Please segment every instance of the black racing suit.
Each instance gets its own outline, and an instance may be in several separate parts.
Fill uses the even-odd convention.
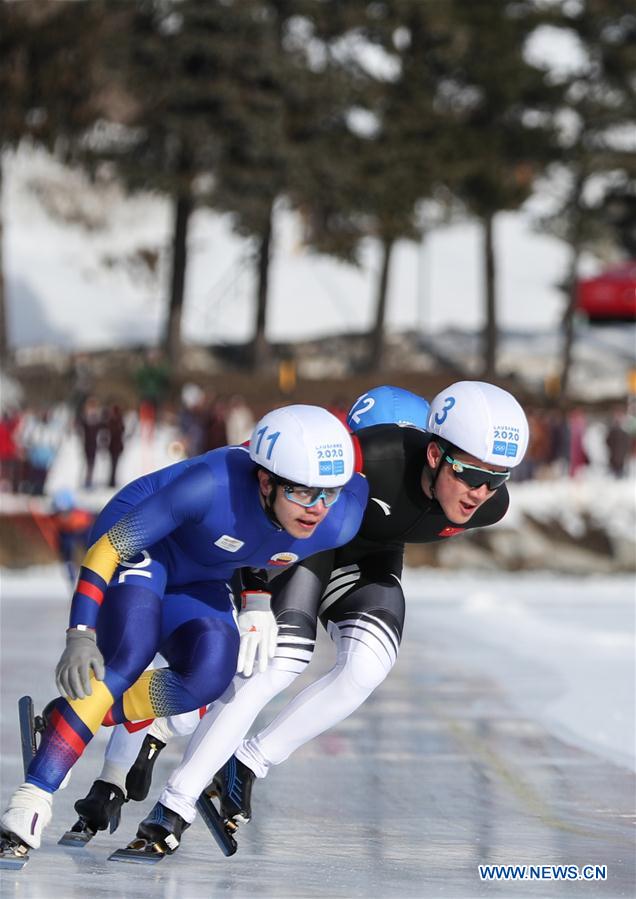
[[[405,604],[400,580],[405,543],[442,540],[462,530],[447,519],[438,503],[424,495],[421,482],[430,435],[408,427],[379,425],[358,432],[362,461],[360,467],[369,481],[370,497],[360,531],[350,543],[334,551],[323,552],[282,573],[268,584],[279,629],[276,653],[264,672],[257,672],[248,678],[237,676],[226,694],[208,710],[181,766],[172,775],[160,801],[192,821],[196,798],[211,776],[234,752],[237,759],[258,777],[264,777],[271,766],[282,763],[293,751],[352,714],[385,679],[397,658],[403,628]],[[269,725],[249,739],[241,741],[260,712],[274,696],[286,689],[305,669],[314,651],[318,616],[336,645],[336,660],[333,667],[295,696]],[[249,797],[241,793],[241,779],[234,759],[222,775],[239,793],[223,789],[222,804],[229,816],[241,807],[243,817],[250,818]],[[504,485],[476,511],[467,527],[485,526],[500,519],[508,507],[508,495]]]
[[[397,651],[402,635],[405,605],[400,579],[402,572],[405,543],[426,543],[447,539],[466,530],[490,525],[500,520],[509,508],[509,494],[504,484],[474,514],[466,524],[458,526],[448,519],[437,501],[426,496],[422,488],[422,472],[426,462],[426,449],[433,436],[413,428],[394,425],[379,425],[356,432],[363,460],[358,466],[369,482],[369,499],[361,527],[356,537],[344,547],[324,552],[305,560],[293,569],[277,577],[270,585],[273,594],[272,607],[279,625],[279,654],[284,652],[284,633],[288,625],[294,634],[315,640],[317,615],[327,629],[329,622],[337,623],[371,615],[382,622],[387,637]],[[294,655],[294,645],[286,647]]]

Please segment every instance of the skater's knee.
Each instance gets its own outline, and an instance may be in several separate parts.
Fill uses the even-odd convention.
[[[269,666],[268,671],[272,671],[274,681],[284,683],[276,692],[289,685],[297,676],[303,672],[311,660],[315,648],[316,634],[316,617],[294,609],[286,609],[277,616],[278,633],[276,650],[275,655]]]
[[[237,631],[222,621],[214,619],[201,619],[187,623],[174,634],[164,653],[169,660],[171,669],[193,701],[185,711],[189,711],[208,704],[218,698],[230,684],[235,673],[239,642]]]
[[[258,690],[270,698],[272,698],[290,686],[303,670],[308,663],[303,661],[302,665],[295,665],[292,671],[285,664],[285,660],[274,658],[265,672],[258,675]],[[257,681],[256,676],[253,676],[253,682],[256,687]]]
[[[360,690],[369,693],[378,687],[385,679],[393,666],[395,659],[387,654],[378,655],[371,647],[360,644],[354,651],[341,653],[339,659],[339,663],[342,667],[343,673],[354,689]]]
[[[152,725],[155,729],[160,721],[164,726],[166,736],[186,736],[194,732],[205,712],[207,706],[203,706],[198,709],[181,715],[171,716],[167,719],[159,719]]]
[[[317,627],[317,616],[301,610],[290,608],[286,608],[277,612],[276,619],[279,631],[279,642],[286,643],[290,645],[303,645],[315,643]]]
[[[194,711],[213,702],[221,696],[230,685],[234,676],[236,666],[236,662],[222,659],[210,659],[208,663],[199,667],[194,671],[182,676],[181,681],[185,692],[189,697],[188,708],[181,711]]]

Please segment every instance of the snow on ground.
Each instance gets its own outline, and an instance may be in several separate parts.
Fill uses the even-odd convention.
[[[636,540],[636,471],[629,478],[617,479],[598,471],[589,471],[576,478],[566,477],[510,484],[511,501],[509,511],[500,524],[506,527],[515,528],[520,524],[521,513],[526,513],[539,520],[558,520],[572,537],[580,537],[585,531],[584,518],[588,517],[594,525],[605,531],[611,536]]]
[[[155,341],[162,322],[165,290],[165,250],[169,246],[171,216],[167,201],[146,194],[126,199],[113,185],[91,185],[80,173],[70,172],[42,151],[26,148],[4,156],[4,254],[11,340],[21,346],[50,342],[66,347],[98,347]],[[359,268],[308,252],[302,243],[302,224],[297,216],[281,209],[276,222],[268,333],[271,340],[285,341],[370,327],[372,321],[374,286],[380,261],[378,247],[371,240],[364,245]],[[479,225],[469,222],[436,229],[422,246],[400,241],[392,264],[388,321],[392,329],[422,328],[426,333],[450,325],[478,329],[482,321],[480,237]],[[250,242],[233,234],[231,218],[200,210],[194,215],[190,237],[190,263],[184,319],[184,337],[195,342],[245,341],[251,334],[253,287]],[[557,326],[562,301],[556,286],[564,274],[567,252],[563,243],[535,232],[526,213],[502,213],[497,219],[495,234],[498,249],[501,323],[503,327],[542,328]],[[155,274],[143,270],[134,254],[139,248],[160,254]],[[38,265],[33,265],[33,246],[37,246]]]
[[[80,172],[69,170],[42,151],[26,148],[4,155],[3,246],[9,338],[15,347],[54,346],[72,350],[131,345],[156,345],[164,322],[171,221],[168,202],[148,193],[126,198],[114,183],[90,183]],[[398,241],[392,262],[387,309],[388,331],[413,331],[435,341],[436,348],[476,370],[481,356],[483,313],[480,231],[478,223],[468,221],[434,229],[421,244]],[[532,228],[533,208],[538,213],[545,190],[524,211],[499,214],[495,227],[498,270],[499,362],[500,372],[516,372],[535,390],[560,371],[562,295],[556,286],[564,280],[567,252],[563,243]],[[379,250],[374,240],[364,242],[357,267],[310,252],[304,245],[301,219],[281,205],[276,216],[267,327],[269,340],[285,342],[365,330],[372,325]],[[251,337],[254,295],[253,245],[233,232],[231,217],[200,209],[192,217],[189,239],[189,264],[182,326],[185,342],[214,345],[243,342]],[[577,330],[571,378],[575,394],[593,399],[624,394],[634,357],[635,327],[626,324],[602,329],[581,325]],[[33,246],[37,248],[37,265],[33,265]]]

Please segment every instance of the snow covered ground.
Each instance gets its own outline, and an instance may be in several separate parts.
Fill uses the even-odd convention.
[[[91,184],[78,172],[68,170],[40,150],[25,148],[3,156],[3,253],[9,338],[14,347],[62,347],[68,350],[157,344],[165,314],[171,219],[168,202],[150,194],[126,198],[114,184]],[[474,366],[479,358],[483,309],[479,226],[471,221],[432,230],[421,245],[404,241],[397,243],[390,276],[387,321],[389,331],[420,333],[435,342],[436,349]],[[557,286],[563,279],[567,264],[565,244],[533,229],[532,217],[547,199],[543,192],[521,212],[499,214],[495,229],[498,269],[498,313],[501,330],[500,371],[519,373],[533,390],[558,372],[561,340],[558,328],[564,300]],[[311,252],[302,243],[303,227],[299,217],[281,207],[276,216],[267,329],[268,338],[276,343],[365,330],[372,324],[379,252],[374,240],[365,241],[358,268]],[[189,241],[189,264],[182,326],[186,343],[220,344],[243,342],[251,337],[254,295],[253,246],[233,232],[231,217],[199,209],[193,216]],[[629,369],[634,363],[635,327],[625,325],[607,329],[580,328],[575,345],[572,385],[578,396],[618,396],[625,391]]]
[[[167,201],[146,194],[127,199],[113,185],[91,185],[81,174],[70,172],[43,152],[27,148],[4,155],[4,263],[6,268],[10,336],[20,346],[47,342],[75,348],[154,342],[159,333],[165,304],[166,251],[170,242],[171,212]],[[372,322],[374,284],[380,260],[378,248],[372,240],[365,244],[359,268],[309,253],[302,243],[302,224],[298,217],[281,209],[276,222],[268,335],[275,342],[368,328]],[[447,325],[476,328],[482,319],[480,233],[476,223],[463,223],[435,230],[422,246],[404,241],[398,245],[392,267],[388,321],[391,328],[437,330]],[[200,210],[193,216],[183,336],[194,342],[234,342],[249,339],[252,320],[253,278],[250,242],[233,233],[231,217]],[[529,215],[503,213],[497,219],[496,236],[500,264],[501,322],[503,327],[543,328],[557,325],[562,300],[556,286],[565,271],[567,251],[562,243],[533,231]],[[140,264],[139,249],[159,254],[155,273]],[[37,246],[38,265],[33,264],[33,246]]]

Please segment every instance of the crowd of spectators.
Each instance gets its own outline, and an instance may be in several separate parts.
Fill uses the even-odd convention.
[[[197,384],[185,384],[181,393],[181,403],[177,413],[177,424],[184,450],[184,455],[191,457],[222,446],[239,444],[248,439],[255,423],[255,415],[241,395],[224,396],[207,393]]]
[[[130,439],[152,442],[157,425],[169,426],[174,435],[172,443],[175,458],[194,456],[224,445],[242,443],[249,437],[255,421],[254,412],[240,395],[211,395],[195,384],[187,384],[183,389],[180,404],[142,399],[136,407],[125,409],[117,402],[103,402],[93,394],[78,397],[75,409],[71,403],[39,408],[28,406],[18,409],[6,409],[0,417],[0,491],[38,496],[47,494],[47,478],[58,453],[69,436],[78,442],[82,460],[82,479],[72,487],[90,490],[95,486],[115,488],[120,486],[119,464]],[[108,458],[107,476],[98,485],[95,478],[96,464],[99,454]]]
[[[240,444],[248,438],[256,418],[254,411],[241,395],[215,395],[193,383],[183,386],[178,405],[169,403],[157,386],[161,380],[149,378],[135,408],[127,409],[112,401],[104,402],[91,393],[76,393],[70,403],[38,408],[5,409],[0,419],[0,491],[36,495],[47,495],[47,477],[61,445],[71,435],[79,442],[83,463],[82,479],[71,487],[89,490],[95,486],[115,488],[120,486],[119,463],[130,439],[152,440],[157,423],[168,425],[174,434],[175,457],[190,457],[229,444]],[[612,408],[598,412],[576,407],[564,413],[557,409],[534,408],[528,411],[531,437],[526,459],[515,471],[515,480],[543,479],[577,475],[586,470],[604,471],[619,479],[633,471],[636,448],[636,416],[629,414],[627,404],[618,404]],[[335,399],[329,407],[344,420],[348,403]],[[96,461],[100,453],[109,461],[98,468],[108,473],[95,485]]]
[[[103,450],[110,458],[108,486],[115,487],[117,483],[117,467],[124,449],[126,428],[122,408],[116,403],[103,404],[95,396],[88,396],[76,415],[67,404],[38,408],[29,406],[18,410],[5,410],[0,419],[0,491],[42,496],[46,491],[46,483],[49,472],[62,445],[70,433],[75,432],[81,445],[84,461],[83,486],[89,489],[93,486],[93,472],[98,451]]]
[[[543,479],[568,476],[576,477],[586,469],[609,472],[613,477],[622,478],[628,474],[636,449],[636,415],[629,414],[627,404],[617,404],[607,412],[590,412],[581,407],[575,407],[566,412],[558,409],[531,409],[527,411],[530,428],[530,441],[524,462],[513,472],[515,480]]]

